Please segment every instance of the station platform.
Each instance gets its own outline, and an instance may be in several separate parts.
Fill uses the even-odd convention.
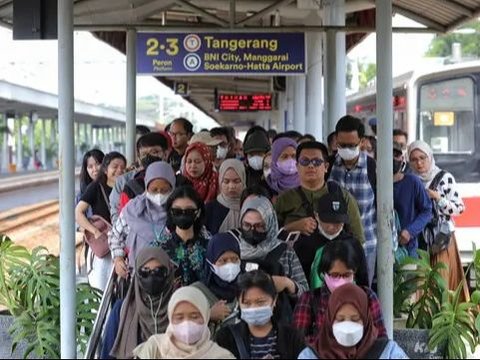
[[[54,170],[52,171],[34,171],[21,173],[9,174],[5,174],[2,176],[0,176],[0,193],[5,193],[13,191],[24,188],[33,187],[39,186],[56,182],[58,181],[60,174],[59,170]],[[80,173],[80,168],[77,168],[75,171],[76,176],[78,177]]]

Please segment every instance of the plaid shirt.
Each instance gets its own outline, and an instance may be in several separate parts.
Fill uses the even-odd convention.
[[[328,302],[331,294],[327,287],[325,286],[315,290],[305,292],[299,299],[295,308],[293,318],[293,327],[303,332],[308,344],[314,344],[319,333],[318,329],[322,327],[326,320],[326,314],[328,307]],[[379,337],[386,337],[387,333],[384,324],[381,306],[376,294],[369,288],[363,287],[367,294],[369,302],[369,311],[374,325],[377,329],[379,333]]]
[[[367,156],[366,152],[361,152],[357,164],[353,169],[349,170],[345,167],[341,158],[338,155],[331,170],[330,179],[337,182],[351,193],[356,200],[359,207],[365,235],[365,242],[364,247],[367,260],[370,285],[372,282],[375,271],[377,240],[377,226],[375,202],[375,194],[368,177]]]

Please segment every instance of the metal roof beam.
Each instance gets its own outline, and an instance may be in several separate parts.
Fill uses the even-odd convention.
[[[463,18],[448,25],[448,27],[446,31],[448,32],[452,31],[465,24],[480,16],[480,8],[476,8],[478,9],[474,9],[473,12],[472,16],[470,17]]]
[[[282,7],[290,4],[293,0],[278,0],[269,6],[261,10],[255,14],[244,19],[240,21],[235,25],[239,26],[242,26],[246,24],[260,19],[272,12]]]
[[[448,8],[461,14],[470,17],[472,17],[474,13],[471,9],[465,6],[454,0],[436,0],[438,3],[443,5]]]
[[[410,10],[404,8],[397,5],[393,5],[395,6],[392,6],[393,11],[405,16],[426,26],[439,32],[446,32],[447,28],[443,25],[433,20],[418,14]]]
[[[102,14],[93,11],[87,14],[76,17],[75,21],[81,23],[85,22],[87,23],[93,18],[101,16],[102,20],[107,23],[111,21],[117,23],[119,19],[123,19],[129,23],[141,21],[148,17],[168,8],[175,4],[175,0],[156,0],[137,6],[132,6],[132,8],[126,9],[120,9],[106,12]]]
[[[175,3],[184,7],[192,11],[202,17],[204,17],[212,22],[224,27],[226,27],[230,24],[228,22],[218,17],[199,7],[193,4],[186,0],[175,0]]]

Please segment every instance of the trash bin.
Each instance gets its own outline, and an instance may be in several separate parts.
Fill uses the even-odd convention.
[[[16,173],[16,164],[9,164],[8,169],[10,173]]]

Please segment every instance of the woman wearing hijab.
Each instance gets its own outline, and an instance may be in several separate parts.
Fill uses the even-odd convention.
[[[457,216],[461,214],[466,210],[462,199],[459,194],[455,179],[452,174],[437,167],[435,161],[431,147],[426,143],[422,141],[415,141],[409,147],[408,151],[410,163],[413,173],[420,177],[436,210],[440,219],[446,221],[448,225],[450,233],[450,239],[447,247],[436,254],[431,255],[431,260],[432,266],[440,262],[447,264],[449,270],[442,271],[442,276],[446,281],[450,290],[456,290],[460,283],[464,280],[464,287],[463,298],[468,301],[469,295],[467,284],[458,249],[455,234],[455,226],[452,216]],[[425,248],[426,244],[421,245]]]
[[[331,295],[328,305],[326,321],[319,331],[318,340],[312,348],[306,348],[297,359],[409,359],[395,341],[379,336],[377,328],[373,325],[373,321],[369,309],[367,295],[361,288],[353,284],[348,284],[340,287]]]
[[[293,140],[289,138],[280,138],[275,140],[272,146],[272,151],[271,174],[266,179],[269,186],[276,194],[280,194],[287,190],[294,189],[300,186],[300,182],[297,168],[296,155],[297,143]]]
[[[173,279],[174,273],[172,264],[167,254],[161,248],[144,248],[138,254],[135,265],[135,272],[124,300],[118,300],[111,310],[105,330],[101,358],[119,358],[124,359],[133,358],[133,351],[137,345],[155,334],[164,332],[168,326],[167,311],[168,302],[173,292]]]
[[[187,286],[179,289],[173,294],[168,304],[168,318],[169,324],[164,334],[151,336],[146,342],[140,345],[134,350],[134,354],[137,358],[144,359],[234,359],[233,355],[227,350],[221,347],[214,342],[210,340],[211,334],[209,330],[208,325],[210,318],[210,307],[206,298],[200,290],[191,286]]]
[[[203,143],[195,142],[188,146],[184,156],[185,162],[183,173],[184,177],[192,183],[195,190],[199,194],[201,199],[206,203],[217,198],[218,182],[218,175],[214,168],[213,158],[209,147]]]
[[[164,206],[169,196],[175,188],[175,175],[172,167],[167,162],[155,162],[148,166],[145,178],[146,192],[130,201],[121,213],[110,234],[109,239],[110,248],[114,261],[116,274],[126,279],[127,276],[129,264],[133,264],[137,254],[141,249],[149,245],[157,239],[162,232],[166,225],[167,217],[167,212]],[[126,248],[128,251],[128,263],[126,257]]]
[[[241,211],[241,228],[230,232],[239,240],[241,253],[241,260],[250,263],[255,263],[257,267],[271,275],[278,291],[282,296],[277,310],[284,315],[282,319],[289,321],[292,315],[291,306],[303,292],[308,291],[308,284],[298,257],[292,249],[288,248],[286,243],[277,238],[278,230],[278,221],[271,202],[263,196],[248,197],[243,204]]]
[[[246,184],[246,180],[245,167],[241,161],[234,159],[227,159],[221,165],[219,171],[220,192],[216,199],[206,204],[206,227],[212,235],[230,230],[239,227],[240,223],[240,199],[242,192],[245,188]]]
[[[219,326],[225,326],[229,319],[235,320],[234,315],[238,312],[236,299],[237,291],[237,279],[240,273],[244,272],[244,267],[241,262],[240,257],[240,248],[237,240],[231,233],[219,233],[211,238],[207,246],[205,270],[205,275],[202,281],[194,283],[192,286],[196,287],[204,293],[208,300],[211,308],[211,316],[210,321],[214,324],[212,333],[215,334]]]
[[[368,286],[368,276],[367,265],[364,250],[357,240],[352,237],[348,238],[331,241],[324,246],[320,263],[317,269],[312,268],[312,272],[316,272],[319,278],[323,278],[323,285],[319,288],[303,293],[296,305],[293,317],[293,327],[303,333],[308,344],[314,344],[321,328],[325,326],[326,320],[328,304],[331,297],[342,285],[355,283],[360,286],[365,293],[368,299],[368,304],[373,322],[380,336],[386,336],[387,334],[384,323],[381,305],[377,296]]]

